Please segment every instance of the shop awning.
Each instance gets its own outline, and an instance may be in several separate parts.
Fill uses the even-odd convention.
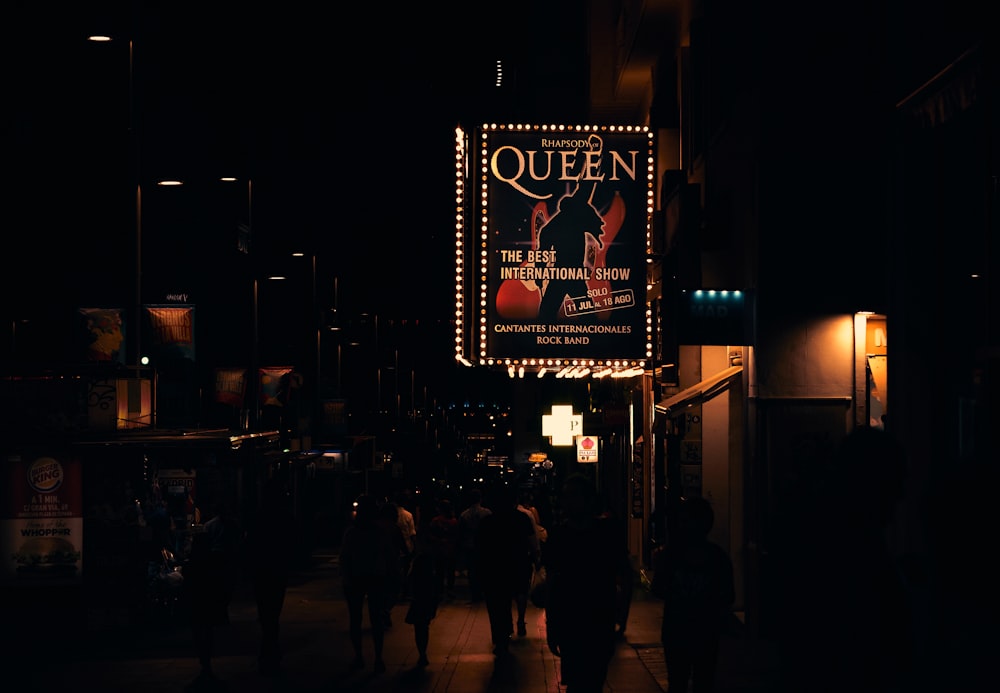
[[[280,441],[280,432],[276,430],[244,433],[231,431],[227,429],[205,429],[188,431],[175,429],[133,429],[120,431],[109,437],[96,436],[77,439],[72,441],[73,445],[84,446],[135,448],[197,448],[202,447],[238,450],[244,446],[254,446],[263,447],[276,444]]]
[[[728,388],[733,379],[741,374],[744,366],[732,366],[672,396],[653,406],[657,415],[673,416],[691,407],[696,406],[710,400]]]

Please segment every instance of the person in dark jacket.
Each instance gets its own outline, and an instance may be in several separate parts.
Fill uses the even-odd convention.
[[[491,491],[488,503],[493,512],[481,519],[476,535],[478,570],[489,619],[495,655],[501,656],[507,653],[513,630],[512,608],[515,595],[528,590],[534,565],[535,530],[529,517],[517,509],[516,491],[505,486]]]
[[[437,572],[437,562],[433,551],[425,539],[418,536],[407,577],[411,597],[411,601],[404,620],[413,626],[415,642],[418,652],[417,667],[426,667],[429,663],[427,653],[429,642],[429,631],[430,623],[436,615],[441,595],[441,584]]]
[[[184,581],[190,603],[191,623],[196,651],[200,666],[200,674],[192,686],[193,690],[214,686],[217,681],[212,666],[216,628],[229,624],[229,608],[239,577],[239,566],[245,533],[230,503],[221,502],[216,504],[215,513],[204,525],[204,531],[193,537],[190,558],[183,569]]]
[[[273,675],[279,672],[282,655],[280,644],[280,618],[286,594],[290,570],[294,559],[295,542],[294,519],[290,506],[288,493],[284,483],[275,478],[268,481],[262,491],[259,507],[247,531],[247,567],[252,583],[261,631],[261,642],[258,658],[259,669],[263,675]]]
[[[477,602],[482,601],[483,597],[480,578],[478,571],[478,554],[476,542],[476,535],[481,519],[493,511],[482,504],[482,491],[478,488],[473,488],[470,493],[470,504],[459,515],[460,540],[459,549],[467,574],[471,602]]]
[[[708,535],[714,523],[714,514],[709,501],[700,497],[687,497],[679,502],[676,527],[667,545],[655,554],[652,593],[664,600],[662,639],[670,691],[686,693],[690,679],[696,693],[710,693],[714,690],[721,638],[732,615],[731,609],[735,598],[733,570],[729,556],[722,548],[709,540]]]
[[[378,505],[373,497],[364,495],[358,498],[354,520],[344,533],[339,556],[339,560],[344,592],[348,607],[350,639],[355,651],[355,658],[351,668],[355,671],[364,667],[362,631],[363,611],[366,599],[374,649],[374,671],[382,674],[386,669],[383,659],[384,635],[383,609],[388,586],[400,579],[396,572],[399,568],[398,548],[392,536],[378,521]]]
[[[440,499],[437,504],[437,512],[428,523],[426,534],[434,549],[438,563],[437,568],[437,575],[448,598],[453,598],[456,578],[457,558],[460,539],[460,525],[452,504],[449,499]]]
[[[549,650],[561,659],[561,674],[567,693],[602,693],[615,647],[615,629],[619,604],[618,593],[620,583],[632,574],[625,537],[607,517],[601,515],[598,493],[594,483],[585,475],[575,474],[566,478],[560,492],[561,519],[549,530],[545,553],[547,590],[546,601],[546,636]]]

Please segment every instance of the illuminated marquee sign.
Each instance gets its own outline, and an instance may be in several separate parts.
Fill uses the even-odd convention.
[[[654,139],[647,127],[591,126],[481,126],[471,143],[461,129],[456,131],[458,216],[456,278],[456,358],[466,363],[549,366],[571,363],[626,368],[641,364],[652,357],[651,312],[646,300],[647,266],[654,195]]]

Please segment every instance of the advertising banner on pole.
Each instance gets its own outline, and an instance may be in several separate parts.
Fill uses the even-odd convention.
[[[283,407],[288,403],[293,383],[294,368],[290,366],[279,366],[275,367],[263,367],[258,369],[259,406]]]
[[[146,305],[145,308],[152,336],[151,350],[153,354],[154,362],[172,364],[179,362],[195,363],[195,340],[194,317],[195,307],[191,305]]]
[[[247,370],[243,368],[220,368],[214,369],[214,400],[219,403],[230,405],[236,408],[243,408],[247,387]]]
[[[80,460],[57,451],[46,451],[45,454],[8,454],[6,459],[4,492],[0,522],[0,548],[2,555],[0,562],[0,580],[23,583],[79,581],[83,563],[83,520],[82,475]]]
[[[466,305],[471,360],[510,359],[524,362],[532,359],[643,360],[651,357],[650,314],[646,299],[646,268],[652,207],[654,144],[652,133],[641,127],[564,128],[556,126],[495,127],[481,129],[470,152],[470,180],[476,182],[471,225],[462,236],[466,259],[459,262],[459,273],[469,272]]]
[[[78,308],[81,321],[81,334],[85,347],[83,354],[85,361],[114,362],[120,364],[125,364],[125,332],[122,308]]]

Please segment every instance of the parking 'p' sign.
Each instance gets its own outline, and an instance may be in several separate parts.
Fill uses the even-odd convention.
[[[542,415],[542,435],[550,438],[551,446],[570,446],[574,444],[575,436],[583,434],[583,419],[582,414],[574,414],[571,405],[553,405],[550,414]]]

